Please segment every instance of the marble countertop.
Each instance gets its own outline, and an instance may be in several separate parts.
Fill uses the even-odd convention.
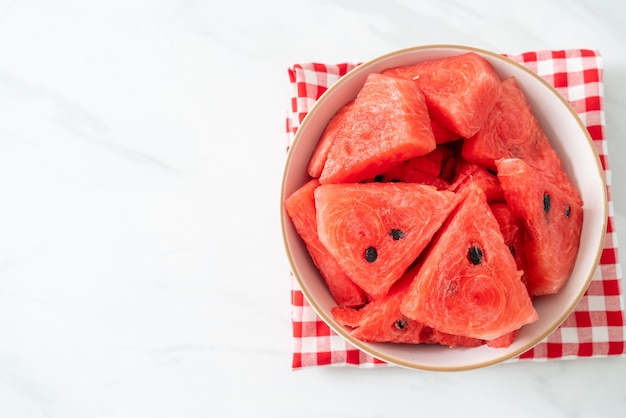
[[[496,1],[271,1],[150,1],[0,0],[0,374],[0,416],[13,418],[297,416],[388,417],[419,414],[453,416],[475,412],[485,416],[626,417],[626,358],[615,358],[506,364],[462,373],[433,373],[391,368],[380,369],[324,368],[291,371],[290,281],[279,225],[279,193],[286,143],[284,120],[290,97],[287,68],[294,63],[360,61],[400,48],[429,43],[454,43],[511,53],[540,49],[590,48],[604,55],[606,125],[618,238],[626,236],[626,139],[626,19],[621,1],[587,1],[529,0],[515,4]]]

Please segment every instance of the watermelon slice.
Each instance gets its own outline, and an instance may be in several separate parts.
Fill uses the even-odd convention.
[[[328,152],[332,145],[335,137],[342,124],[345,120],[348,112],[353,108],[354,101],[351,101],[343,106],[329,121],[310,159],[307,169],[309,175],[313,178],[319,178],[323,169],[324,164],[327,158]]]
[[[339,306],[362,306],[366,301],[365,293],[355,283],[350,280],[320,241],[318,237],[314,196],[314,191],[320,183],[315,179],[308,182],[289,196],[284,203],[285,209],[299,235],[303,240],[314,263],[318,268],[329,289],[331,294]]]
[[[441,190],[449,189],[450,184],[447,180],[447,174],[443,173],[449,169],[448,164],[453,158],[455,152],[451,147],[447,145],[439,145],[432,151],[422,156],[415,157],[406,161],[401,162],[387,171],[376,176],[372,181],[397,181],[413,183],[419,183],[432,185]]]
[[[409,318],[446,333],[487,340],[493,340],[518,329],[522,326],[535,321],[538,317],[525,286],[520,280],[515,261],[504,241],[497,222],[490,210],[483,192],[477,187],[468,187],[463,193],[465,197],[440,231],[417,273],[407,295],[401,305],[401,312]]]
[[[321,184],[352,182],[356,182],[373,177],[403,161],[432,151],[436,146],[426,105],[422,94],[413,82],[379,74],[369,74],[355,101],[353,107],[345,116],[345,120],[338,129],[331,145],[319,179]]]
[[[571,195],[563,191],[562,184],[555,183],[553,179],[546,178],[538,171],[529,166],[523,159],[503,159],[496,161],[499,177],[504,193],[505,198],[513,213],[524,220],[527,237],[524,242],[525,253],[528,263],[528,272],[527,279],[529,290],[532,295],[539,296],[558,292],[568,279],[574,267],[578,252],[583,220],[582,208]]]
[[[404,316],[400,311],[400,304],[408,291],[412,278],[406,275],[394,284],[387,295],[380,299],[372,301],[360,309],[345,307],[336,307],[332,309],[333,318],[341,325],[353,328],[350,335],[364,342],[383,342],[417,344],[423,343],[430,344],[440,344],[452,347],[457,346],[478,346],[484,344],[484,341],[440,332]]]
[[[532,167],[562,186],[578,204],[582,204],[582,200],[578,191],[572,184],[562,167],[560,158],[551,145],[546,135],[540,126],[523,92],[514,78],[510,77],[502,81],[502,93],[485,124],[477,134],[465,140],[462,151],[463,157],[469,161],[479,164],[496,171],[496,160],[503,158],[521,158]]]
[[[440,122],[448,129],[464,138],[474,135],[483,125],[500,94],[501,88],[500,79],[492,65],[479,55],[473,52],[469,52],[464,54],[425,62],[412,66],[397,67],[384,70],[383,74],[404,78],[414,81],[423,93],[433,120]]]
[[[458,192],[472,184],[477,185],[482,189],[486,196],[489,203],[503,201],[504,199],[502,188],[496,175],[491,173],[485,168],[473,163],[469,163],[461,159],[461,162],[457,163],[458,174],[456,180],[450,185],[449,190],[451,191]]]
[[[399,182],[425,184],[434,186],[440,190],[446,190],[449,188],[450,184],[438,176],[422,170],[421,167],[421,162],[415,161],[421,157],[419,157],[403,162],[393,167],[389,170],[373,178],[365,181],[382,182],[388,181],[391,182]]]
[[[519,333],[520,329],[509,332],[500,337],[490,340],[486,341],[487,346],[494,348],[507,348],[512,344]]]
[[[526,285],[527,283],[527,264],[525,254],[524,239],[526,232],[522,219],[514,214],[507,203],[493,203],[489,205],[497,221],[505,243],[508,247],[515,260],[518,271],[522,271],[521,281]]]
[[[422,332],[424,328],[423,324],[409,319],[402,315],[399,308],[401,300],[407,291],[410,281],[400,279],[392,288],[387,295],[377,300],[372,301],[360,309],[334,307],[332,311],[334,319],[341,325],[353,328],[350,335],[364,342],[388,342],[418,344],[423,342]]]
[[[319,239],[351,279],[370,296],[376,299],[383,297],[389,289],[405,272],[429,242],[458,201],[456,194],[446,191],[440,191],[429,185],[390,182],[388,183],[340,184],[321,185],[315,191],[315,201]]]
[[[453,131],[447,128],[445,124],[437,119],[431,115],[431,125],[433,132],[434,137],[437,144],[441,144],[460,139],[460,135]]]

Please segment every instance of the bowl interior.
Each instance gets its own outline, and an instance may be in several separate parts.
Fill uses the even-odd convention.
[[[541,78],[524,67],[495,53],[465,46],[433,45],[396,51],[362,64],[332,86],[318,101],[301,124],[287,157],[281,195],[282,200],[309,180],[305,167],[327,122],[340,107],[354,98],[364,83],[369,73],[381,71],[386,68],[411,64],[473,51],[481,55],[492,64],[502,79],[514,75],[523,90],[541,125],[561,159],[565,170],[580,191],[584,201],[584,218],[579,255],[570,279],[558,294],[536,298],[535,305],[540,320],[522,328],[514,343],[509,348],[495,349],[484,346],[472,348],[449,348],[440,346],[364,343],[351,337],[348,331],[334,321],[330,311],[335,304],[320,275],[310,258],[305,247],[283,210],[282,223],[285,245],[294,275],[305,297],[317,313],[334,331],[362,350],[384,361],[408,368],[435,370],[461,370],[485,366],[506,360],[530,349],[560,325],[574,308],[582,296],[593,276],[603,247],[607,216],[607,199],[603,171],[593,142],[581,121],[566,101]]]

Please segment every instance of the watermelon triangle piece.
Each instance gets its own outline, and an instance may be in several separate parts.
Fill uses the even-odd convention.
[[[323,169],[329,151],[339,130],[347,117],[348,112],[350,112],[354,104],[354,100],[345,105],[331,118],[321,136],[313,152],[308,164],[307,171],[312,178],[319,178]]]
[[[539,296],[558,292],[568,279],[574,267],[579,248],[583,219],[583,209],[570,194],[561,189],[560,185],[547,178],[520,159],[503,159],[497,161],[498,176],[504,191],[505,198],[513,213],[523,219],[527,236],[524,242],[524,250],[528,265],[527,284],[532,295]]]
[[[513,212],[507,203],[499,202],[495,203],[490,203],[491,210],[498,223],[505,242],[514,258],[519,272],[522,271],[521,281],[526,285],[527,283],[527,266],[524,241],[526,234],[525,226],[522,219]]]
[[[336,303],[340,306],[361,306],[366,303],[366,295],[355,283],[351,281],[320,241],[318,237],[314,193],[319,184],[314,178],[298,189],[285,200],[284,207],[296,230],[303,240],[314,263],[318,268],[322,277],[325,281]]]
[[[413,80],[423,93],[432,118],[463,138],[467,138],[475,134],[483,125],[500,94],[501,88],[500,78],[491,64],[475,52],[469,52],[460,55],[433,60],[410,66],[397,67],[384,70],[382,74]]]
[[[353,328],[350,333],[353,337],[365,342],[384,342],[414,344],[439,344],[452,347],[457,346],[478,346],[485,343],[481,340],[446,334],[406,317],[400,310],[400,305],[408,290],[413,276],[406,275],[393,285],[387,295],[380,299],[371,301],[360,309],[345,307],[336,307],[332,309],[333,318],[341,325]]]
[[[491,169],[496,170],[496,160],[503,158],[521,158],[528,164],[562,186],[578,204],[582,204],[582,199],[579,192],[573,185],[562,167],[561,161],[535,116],[531,107],[514,77],[510,77],[502,81],[502,93],[481,130],[473,136],[465,140],[462,151],[463,157],[470,161]]]
[[[483,191],[476,187],[469,187],[462,193],[465,197],[442,228],[416,274],[410,289],[401,305],[401,312],[412,319],[446,333],[487,340],[493,340],[518,329],[522,326],[535,321],[538,317],[525,286],[520,280],[514,259],[504,241],[497,222],[490,210]]]
[[[426,246],[459,200],[455,193],[447,191],[438,191],[435,187],[421,184],[399,183],[390,183],[340,184],[320,185],[315,191],[315,201],[319,239],[351,279],[370,296],[376,299],[384,296],[392,285],[401,277]]]
[[[337,131],[330,147],[319,179],[321,184],[358,182],[374,176],[403,161],[432,151],[436,146],[424,97],[412,81],[376,74],[370,74],[355,100],[353,107],[346,115],[345,119]]]
[[[400,279],[392,288],[387,295],[377,300],[371,301],[359,310],[347,307],[336,307],[332,309],[333,318],[341,325],[352,328],[351,336],[365,342],[390,342],[397,343],[418,344],[424,341],[422,334],[425,325],[407,318],[400,312],[399,305],[407,290],[410,281]]]
[[[458,174],[456,178],[449,188],[449,191],[460,192],[471,184],[479,186],[485,194],[488,202],[498,202],[504,200],[502,188],[496,175],[490,172],[483,167],[476,164],[465,162],[467,161],[463,160],[457,164]]]

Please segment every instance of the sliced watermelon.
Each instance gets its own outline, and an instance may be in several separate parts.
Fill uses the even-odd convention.
[[[425,247],[457,203],[459,198],[453,192],[439,191],[434,187],[420,184],[398,183],[338,184],[321,185],[315,191],[315,201],[319,239],[332,255],[350,278],[369,295],[376,299],[383,297],[389,289],[405,272]]]
[[[433,132],[434,137],[437,144],[441,144],[460,139],[461,138],[459,134],[447,128],[445,124],[437,119],[431,115],[431,125]]]
[[[572,184],[562,167],[560,158],[551,145],[546,135],[540,126],[523,92],[513,76],[502,81],[502,93],[485,124],[480,131],[470,138],[466,139],[463,146],[462,154],[465,159],[495,170],[497,160],[501,158],[521,158],[528,164],[562,186],[578,204],[582,204],[582,200],[578,191]]]
[[[418,344],[424,342],[422,335],[424,325],[405,317],[399,310],[400,302],[408,289],[409,280],[399,280],[384,297],[370,302],[361,309],[356,309],[345,307],[337,307],[332,309],[333,318],[341,325],[353,328],[350,335],[364,342],[385,342]]]
[[[496,220],[490,210],[483,192],[477,187],[469,187],[463,192],[464,198],[442,228],[417,273],[409,291],[401,305],[401,312],[409,318],[447,333],[485,340],[493,340],[518,329],[522,326],[535,321],[538,317],[525,286],[520,280],[515,261],[504,241]]]
[[[353,108],[354,101],[351,101],[343,106],[329,121],[310,159],[307,169],[310,176],[314,178],[319,178],[323,169],[328,153],[334,141],[335,136],[339,130],[341,125],[347,117],[347,113]]]
[[[320,183],[315,179],[308,182],[289,196],[284,203],[285,209],[299,235],[303,240],[314,263],[318,268],[329,289],[331,294],[339,306],[362,306],[366,301],[365,293],[355,283],[350,280],[320,241],[318,237],[314,196],[314,191]]]
[[[519,329],[510,332],[502,336],[486,342],[487,346],[494,348],[507,348],[512,344],[519,333]]]
[[[479,55],[473,52],[469,52],[464,54],[430,61],[411,66],[391,68],[383,71],[384,74],[413,80],[424,94],[432,119],[441,122],[448,129],[465,138],[472,136],[482,127],[500,94],[501,88],[500,79],[492,65]]]
[[[344,307],[337,307],[332,309],[333,318],[341,325],[353,328],[350,335],[364,342],[383,342],[417,344],[423,343],[428,344],[440,344],[452,347],[457,346],[477,346],[485,343],[480,340],[443,333],[404,316],[400,310],[400,304],[409,289],[412,277],[406,275],[394,284],[386,296],[380,299],[372,301],[360,309]]]
[[[522,219],[513,213],[510,207],[507,203],[493,203],[489,205],[497,221],[504,239],[505,243],[508,247],[516,262],[518,271],[522,271],[521,281],[527,286],[527,263],[525,253],[524,238],[526,234],[525,227]]]
[[[400,163],[383,173],[377,176],[381,181],[398,181],[414,183],[419,183],[432,185],[441,190],[447,189],[450,185],[447,170],[450,170],[449,163],[453,161],[456,152],[451,144],[439,145],[432,151],[425,155],[416,157]]]
[[[504,191],[505,198],[513,213],[524,220],[527,237],[524,242],[525,253],[528,263],[528,272],[527,279],[529,290],[532,295],[539,296],[558,292],[568,279],[574,267],[578,252],[583,220],[582,208],[571,195],[563,191],[561,185],[544,176],[521,159],[502,159],[496,161],[499,178]]]
[[[445,190],[449,188],[450,184],[444,180],[437,174],[432,173],[429,166],[431,162],[429,159],[421,160],[423,157],[416,157],[407,161],[405,161],[393,167],[387,171],[378,175],[372,179],[367,181],[383,182],[387,181],[392,182],[400,182],[426,184],[434,186],[440,190]],[[430,156],[431,152],[424,157]]]
[[[456,165],[458,172],[456,179],[449,187],[450,191],[458,192],[472,184],[479,186],[485,194],[488,202],[499,202],[504,200],[502,188],[496,175],[491,173],[483,167],[476,164],[466,162],[463,160]]]
[[[428,153],[436,147],[428,113],[423,95],[413,82],[379,74],[370,74],[355,100],[352,110],[347,112],[346,119],[340,126],[331,145],[319,179],[322,184],[350,182],[357,182],[374,176],[405,160]]]

